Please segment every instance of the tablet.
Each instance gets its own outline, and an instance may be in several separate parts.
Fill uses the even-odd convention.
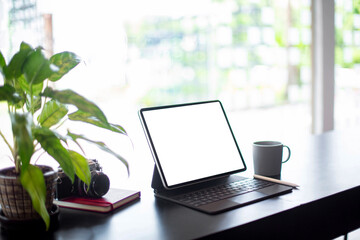
[[[139,116],[158,171],[163,185],[167,189],[173,189],[241,172],[246,170],[246,166],[225,112],[220,100],[209,101],[182,104],[143,108],[139,110]]]

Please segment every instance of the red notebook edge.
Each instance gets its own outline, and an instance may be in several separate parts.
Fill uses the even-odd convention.
[[[72,197],[60,200],[54,199],[54,204],[59,205],[57,206],[68,208],[89,211],[107,213],[112,211],[122,206],[139,199],[141,195],[140,191],[122,189],[110,188],[108,193],[101,198],[97,199],[92,198]]]

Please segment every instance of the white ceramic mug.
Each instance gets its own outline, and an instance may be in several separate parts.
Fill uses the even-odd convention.
[[[286,162],[290,159],[291,151],[289,147],[277,141],[259,141],[253,143],[253,153],[254,173],[258,175],[266,176],[271,177],[276,177],[280,176],[282,163]],[[288,157],[283,161],[283,148],[288,148]]]

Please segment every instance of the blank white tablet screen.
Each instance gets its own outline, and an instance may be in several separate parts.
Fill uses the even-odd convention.
[[[239,170],[244,169],[243,161],[221,106],[219,102],[209,102],[207,103],[181,106],[169,108],[162,108],[143,112],[143,114],[152,143],[168,186],[170,187],[175,185]]]

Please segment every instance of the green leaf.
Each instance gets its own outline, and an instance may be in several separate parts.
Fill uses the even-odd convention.
[[[90,185],[91,177],[91,175],[88,160],[83,156],[75,151],[69,150],[70,155],[72,159],[73,163],[75,167],[75,172],[78,177],[88,186]]]
[[[12,126],[12,129],[15,141],[17,146],[18,152],[22,165],[22,169],[26,169],[29,166],[30,160],[34,151],[33,138],[31,130],[31,128],[33,124],[31,114],[27,113],[28,114],[20,114],[14,113],[16,114],[10,114]]]
[[[24,63],[23,67],[23,71],[25,76],[26,81],[31,85],[34,84],[38,84],[42,82],[49,77],[55,72],[58,70],[56,66],[51,64],[49,60],[47,60],[43,54],[41,49],[37,48],[34,52],[30,53],[30,54]]]
[[[6,62],[4,57],[2,53],[1,52],[0,50],[0,71],[3,75],[5,78],[4,70],[3,70],[6,66]]]
[[[77,55],[71,52],[63,52],[54,55],[50,58],[50,62],[59,67],[59,71],[56,71],[58,72],[52,74],[49,78],[49,80],[54,82],[60,79],[72,69],[80,63],[80,60]]]
[[[48,230],[50,223],[50,218],[45,204],[46,198],[46,187],[44,177],[42,171],[37,167],[30,164],[26,170],[21,171],[20,178],[21,183],[24,188],[29,194],[32,200],[33,207],[37,213],[41,216],[44,221],[46,226],[46,230]]]
[[[78,111],[68,115],[69,119],[75,121],[81,121],[87,123],[106,129],[122,134],[127,135],[126,131],[125,130],[122,126],[109,123],[110,124],[105,124],[97,119],[97,118],[93,116],[89,113],[87,113],[80,111]]]
[[[33,96],[38,95],[42,92],[43,86],[44,85],[43,82],[42,82],[38,84],[32,84],[31,87],[32,87],[30,92],[30,86],[28,82],[26,80],[24,74],[17,79],[18,87],[23,91],[29,94],[30,94],[31,90],[32,92]],[[18,92],[19,90],[15,85],[15,89],[16,88]]]
[[[103,142],[95,141],[91,140],[87,138],[82,135],[73,134],[69,130],[67,135],[71,137],[75,143],[76,141],[77,143],[77,139],[81,139],[96,145],[98,147],[102,150],[111,154],[117,158],[126,166],[129,175],[129,167],[128,163],[126,159],[120,155],[114,152],[106,146]]]
[[[14,55],[10,61],[5,73],[7,79],[17,78],[19,77],[23,74],[22,69],[24,63],[29,55],[30,54],[34,51],[31,46],[24,42],[22,42],[20,46],[20,50],[15,54]]]
[[[41,97],[35,96],[33,96],[33,98],[30,102],[30,97],[28,94],[27,97],[28,101],[26,101],[26,106],[28,111],[34,113],[40,109],[41,107],[41,102],[42,104],[41,99],[42,101]],[[31,105],[30,107],[30,103],[31,101]]]
[[[43,128],[38,127],[33,129],[33,134],[36,140],[40,143],[42,148],[60,164],[60,166],[65,173],[71,180],[73,183],[74,181],[74,177],[75,171],[70,154],[69,154],[68,150],[63,147],[57,134],[54,133],[54,132],[47,128],[43,127]]]
[[[41,113],[38,117],[38,122],[39,122],[41,126],[49,128],[54,125],[60,122],[63,117],[67,115],[68,110],[66,106],[54,100],[51,100],[45,104],[43,109]]]
[[[104,124],[110,126],[104,114],[98,106],[85,98],[82,96],[71,90],[61,90],[61,91],[50,89],[52,88],[48,87],[43,91],[43,96],[49,97],[58,101],[64,104],[71,104],[76,106],[77,108],[83,112],[89,113],[90,115],[95,117]]]
[[[0,101],[6,101],[10,103],[11,104],[15,104],[21,101],[22,100],[21,98],[16,92],[15,88],[7,84],[0,86]]]

